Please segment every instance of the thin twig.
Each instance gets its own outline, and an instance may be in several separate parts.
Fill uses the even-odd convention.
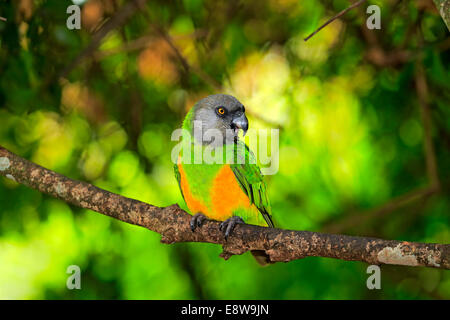
[[[428,181],[428,186],[423,188],[418,188],[391,200],[378,207],[363,213],[358,213],[350,214],[340,221],[336,222],[332,221],[325,223],[322,229],[327,232],[344,232],[354,227],[359,226],[375,217],[380,218],[394,211],[418,201],[429,197],[439,192],[441,188],[434,146],[432,138],[432,121],[430,112],[428,86],[426,80],[426,76],[422,60],[422,55],[424,42],[423,35],[420,28],[423,15],[419,14],[418,21],[414,24],[418,33],[419,52],[414,57],[416,58],[414,83],[416,88],[416,93],[419,104],[421,120],[424,133],[423,147]],[[387,55],[379,43],[378,39],[372,30],[362,27],[363,34],[373,49],[379,49],[385,58]],[[384,63],[379,65],[385,66]]]
[[[112,48],[107,50],[97,51],[94,55],[95,59],[99,60],[112,55],[134,51],[144,49],[151,46],[155,40],[155,36],[147,35],[136,39],[123,44],[123,45]],[[172,38],[175,40],[201,36],[205,34],[205,30],[198,30],[191,34],[185,35],[180,35]]]
[[[174,53],[179,60],[186,72],[192,72],[198,76],[203,82],[211,87],[214,91],[221,92],[223,89],[222,84],[213,78],[208,74],[198,67],[189,63],[187,59],[183,56],[170,35],[163,29],[159,27],[155,27],[158,33],[159,33],[172,49]],[[250,110],[248,107],[246,113],[251,116],[258,120],[278,129],[283,129],[282,125],[269,120]]]
[[[201,80],[215,90],[218,91],[222,90],[221,84],[198,67],[191,64],[187,60],[180,51],[174,42],[171,36],[161,27],[155,26],[155,29],[171,48],[175,55],[178,59],[187,73],[191,71],[201,78]]]
[[[0,16],[0,20],[3,21],[5,21],[6,23],[7,19],[5,18]]]
[[[361,225],[374,217],[381,217],[387,214],[405,206],[411,203],[428,197],[440,191],[440,183],[435,152],[431,132],[432,122],[428,102],[428,86],[426,81],[425,72],[421,59],[420,57],[416,63],[415,83],[416,87],[416,93],[418,98],[423,129],[424,131],[424,151],[428,181],[428,187],[417,189],[393,199],[382,205],[365,213],[357,213],[347,216],[343,221],[336,223],[329,223],[322,229],[328,232],[342,232],[356,226]]]
[[[424,150],[428,177],[430,185],[438,190],[440,189],[440,184],[435,151],[432,138],[432,123],[430,111],[429,100],[430,100],[428,87],[425,70],[423,63],[423,54],[420,53],[416,61],[415,72],[415,79],[416,94],[419,102],[420,112],[424,133]],[[424,40],[420,24],[417,28],[419,47],[423,50]]]
[[[147,0],[134,0],[128,2],[110,19],[106,22],[98,32],[94,34],[90,43],[64,70],[60,74],[60,78],[66,78],[75,67],[79,64],[86,58],[92,55],[100,45],[104,37],[110,32],[116,28],[124,24],[136,11],[142,7]]]
[[[378,207],[372,209],[365,212],[355,212],[348,215],[341,221],[336,222],[332,221],[326,223],[321,229],[326,232],[335,233],[343,232],[364,224],[375,217],[379,218],[383,217],[392,212],[419,200],[426,198],[437,192],[436,188],[430,185],[430,186],[424,188],[420,188],[394,198],[383,204]]]
[[[367,1],[368,0],[360,0],[351,5],[347,8],[343,10],[333,17],[326,22],[317,29],[307,37],[303,40],[305,41],[309,40],[312,37],[322,29],[326,26],[332,22],[345,14],[345,13],[354,8],[357,7],[363,3]]]
[[[156,25],[153,26],[156,31],[166,42],[171,48],[173,52],[174,52],[178,59],[181,63],[186,72],[189,72],[190,66],[186,59],[184,57],[175,45],[172,39],[166,31],[162,28]]]

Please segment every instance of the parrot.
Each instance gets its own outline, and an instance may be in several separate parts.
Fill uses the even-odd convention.
[[[182,196],[192,217],[190,221],[190,227],[193,232],[207,219],[222,221],[219,227],[227,241],[236,225],[245,223],[268,227],[274,227],[270,202],[267,193],[266,185],[259,167],[256,163],[255,156],[248,147],[239,137],[240,130],[246,135],[248,128],[248,121],[243,104],[234,97],[226,94],[214,94],[199,100],[187,113],[182,123],[183,135],[180,149],[177,160],[174,166],[174,172]],[[204,153],[208,151],[215,155],[219,154],[220,163],[207,163],[203,161],[195,161],[196,152]],[[250,251],[260,265],[266,265],[271,263],[269,258],[262,250]],[[220,133],[213,137],[210,132]]]

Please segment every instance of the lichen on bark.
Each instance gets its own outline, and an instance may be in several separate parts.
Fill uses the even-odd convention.
[[[434,0],[434,2],[436,6],[438,11],[445,23],[449,31],[450,31],[450,0]]]

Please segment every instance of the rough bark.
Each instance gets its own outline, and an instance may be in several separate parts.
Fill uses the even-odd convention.
[[[438,10],[448,29],[450,32],[450,0],[434,0],[434,2]]]
[[[239,255],[251,250],[264,250],[272,261],[290,261],[310,256],[326,257],[354,261],[360,261],[372,264],[387,264],[413,266],[423,266],[450,269],[450,244],[433,244],[399,241],[302,231],[287,230],[247,225],[238,225],[230,238],[226,241],[217,221],[207,220],[203,226],[192,232],[189,225],[190,215],[176,205],[161,208],[103,190],[87,183],[73,180],[24,159],[0,147],[0,174],[8,178],[76,206],[92,210],[128,223],[141,226],[161,234],[163,243],[186,242],[205,242],[223,245],[222,257],[226,259],[233,255]]]

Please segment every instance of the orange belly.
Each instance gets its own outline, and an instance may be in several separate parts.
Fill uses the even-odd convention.
[[[251,204],[248,197],[241,188],[232,171],[229,165],[224,165],[218,172],[213,182],[209,195],[205,195],[203,199],[194,196],[191,191],[185,173],[181,164],[178,164],[181,179],[180,183],[184,198],[191,214],[202,213],[211,219],[222,221],[232,217],[237,210],[247,210],[253,214],[259,215],[258,209],[255,206]],[[209,198],[209,201],[208,201],[204,198]]]

